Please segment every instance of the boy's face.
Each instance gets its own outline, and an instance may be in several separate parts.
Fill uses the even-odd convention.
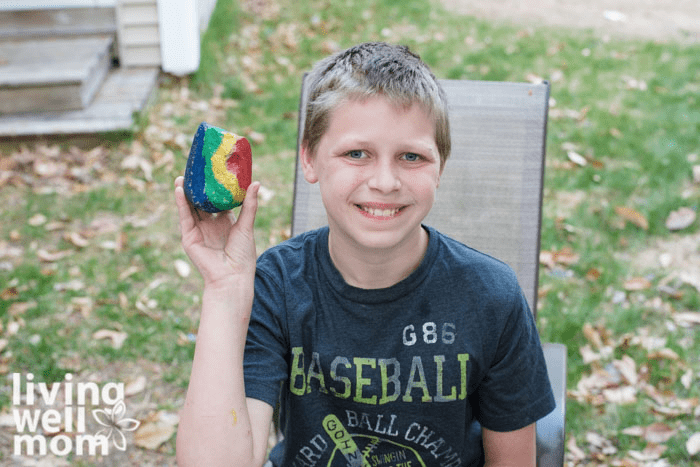
[[[441,172],[439,155],[435,140],[435,124],[421,106],[415,104],[408,108],[394,106],[388,99],[381,95],[362,100],[348,100],[341,102],[331,115],[328,129],[319,142],[314,156],[302,148],[302,162],[306,180],[312,183],[319,182],[332,236],[342,236],[353,244],[368,249],[388,249],[400,246],[417,245],[421,234],[420,224],[432,207]]]

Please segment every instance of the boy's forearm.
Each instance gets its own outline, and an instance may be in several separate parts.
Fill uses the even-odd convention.
[[[255,457],[252,428],[246,404],[243,371],[243,355],[252,300],[252,281],[222,290],[204,290],[201,316],[191,374],[185,403],[181,413],[177,439],[177,451],[178,463],[181,467],[191,465],[238,465],[243,466],[254,465]]]

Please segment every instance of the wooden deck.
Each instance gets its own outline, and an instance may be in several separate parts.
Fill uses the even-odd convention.
[[[115,66],[116,51],[117,21],[115,8],[95,7],[45,10],[28,10],[0,11],[0,137],[64,134],[82,134],[129,130],[133,124],[133,114],[143,109],[157,85],[159,69],[156,65],[130,68]]]
[[[130,130],[133,125],[133,113],[141,110],[146,106],[156,88],[160,70],[156,68],[144,68],[122,69],[117,68],[112,71],[89,106],[80,110],[40,112],[22,114],[0,115],[0,136],[14,136],[91,133]]]

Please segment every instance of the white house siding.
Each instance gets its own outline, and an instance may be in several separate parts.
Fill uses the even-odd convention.
[[[144,66],[161,66],[160,37],[158,21],[157,0],[119,0],[117,7],[117,23],[120,65],[125,67]]]

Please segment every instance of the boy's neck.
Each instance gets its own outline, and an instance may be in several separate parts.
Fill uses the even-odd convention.
[[[421,225],[413,241],[400,244],[395,248],[369,251],[360,248],[340,235],[334,235],[332,230],[329,234],[329,251],[333,263],[347,283],[352,286],[365,289],[377,289],[391,287],[407,277],[418,268],[427,250],[429,237],[427,232]]]

